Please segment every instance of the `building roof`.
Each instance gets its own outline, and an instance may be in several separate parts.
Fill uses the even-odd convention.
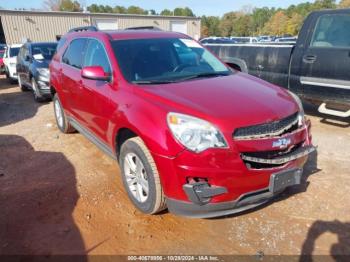
[[[1,13],[12,14],[17,14],[19,13],[31,15],[42,15],[40,14],[47,15],[51,14],[54,15],[73,15],[71,16],[78,15],[87,15],[85,16],[94,15],[110,17],[112,16],[119,17],[130,17],[159,18],[170,19],[195,20],[200,20],[202,19],[197,17],[177,16],[171,16],[151,15],[129,14],[107,13],[101,13],[79,12],[73,12],[57,11],[53,11],[31,10],[18,10],[0,9],[0,15]]]

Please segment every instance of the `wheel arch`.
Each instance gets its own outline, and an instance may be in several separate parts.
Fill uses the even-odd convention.
[[[118,159],[119,159],[120,149],[124,142],[131,138],[135,137],[139,137],[142,139],[138,134],[137,132],[136,132],[132,129],[128,127],[122,127],[118,129],[115,135],[114,142],[115,148],[115,152]]]
[[[244,60],[237,58],[226,57],[222,59],[228,66],[236,70],[240,71],[244,73],[248,73],[248,68],[246,62]]]

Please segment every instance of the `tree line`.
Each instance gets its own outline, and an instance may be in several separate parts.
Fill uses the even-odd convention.
[[[188,16],[193,17],[195,16],[193,12],[190,8],[186,7],[182,8],[182,7],[175,8],[174,10],[165,9],[158,13],[153,9],[144,9],[138,6],[134,6],[134,5],[127,7],[119,5],[114,6],[106,5],[90,4],[92,5],[87,6],[86,10],[92,13],[104,13],[127,14],[150,15],[175,16]],[[43,6],[44,4],[44,9],[52,11],[80,12],[84,11],[83,7],[80,1],[76,0],[45,0]]]
[[[278,8],[279,9],[266,7],[260,8],[255,8],[248,6],[243,7],[241,11],[234,11],[226,13],[221,17],[211,16],[202,16],[201,33],[202,37],[213,36],[248,36],[271,35],[281,36],[286,35],[291,35],[293,36],[298,34],[304,20],[309,13],[313,11],[324,9],[346,8],[350,7],[350,0],[341,0],[338,5],[335,0],[317,0],[312,3],[308,2],[295,5],[291,5],[286,9]]]
[[[245,6],[239,11],[233,11],[226,13],[221,17],[215,16],[201,16],[201,37],[214,36],[247,36],[270,35],[297,35],[306,17],[310,12],[323,9],[345,8],[350,7],[350,0],[341,0],[337,5],[336,0],[317,0],[312,3],[307,2],[296,5],[291,5],[287,8],[270,8],[266,7],[260,8],[255,8],[251,6]],[[158,13],[152,9],[148,10],[137,6],[132,6],[126,7],[119,5],[113,6],[92,4],[86,7],[88,12],[97,13],[109,13],[128,14],[151,15],[174,16],[183,16],[196,17],[193,11],[188,7],[183,8],[179,7],[173,10],[165,9]],[[45,0],[44,5],[46,9],[54,11],[68,11],[75,12],[84,11],[80,2],[76,0]]]

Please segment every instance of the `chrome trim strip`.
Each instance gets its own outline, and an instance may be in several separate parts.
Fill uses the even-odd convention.
[[[329,87],[345,89],[350,89],[350,81],[343,80],[329,79],[324,78],[304,77],[300,77],[300,83],[303,85],[321,86],[325,87]]]
[[[308,146],[301,148],[292,153],[286,155],[282,157],[280,157],[273,159],[268,159],[253,157],[248,156],[244,154],[241,154],[241,158],[244,160],[256,163],[267,164],[277,165],[284,164],[288,162],[292,161],[305,156],[316,150],[316,148],[312,146]]]
[[[277,48],[281,47],[286,48],[291,48],[295,45],[282,45],[276,44],[278,45],[266,44],[235,44],[217,43],[204,43],[203,46],[242,46],[259,47],[270,47]]]

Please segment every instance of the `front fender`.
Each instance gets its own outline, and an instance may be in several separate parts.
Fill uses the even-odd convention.
[[[179,153],[184,150],[183,146],[178,143],[174,138],[167,124],[167,115],[168,111],[165,107],[161,105],[136,96],[132,93],[120,91],[120,97],[117,101],[125,101],[117,106],[111,121],[112,125],[110,134],[109,136],[115,152],[117,151],[116,139],[120,130],[126,128],[130,130],[142,139],[149,150],[154,154],[169,157],[174,157]]]

